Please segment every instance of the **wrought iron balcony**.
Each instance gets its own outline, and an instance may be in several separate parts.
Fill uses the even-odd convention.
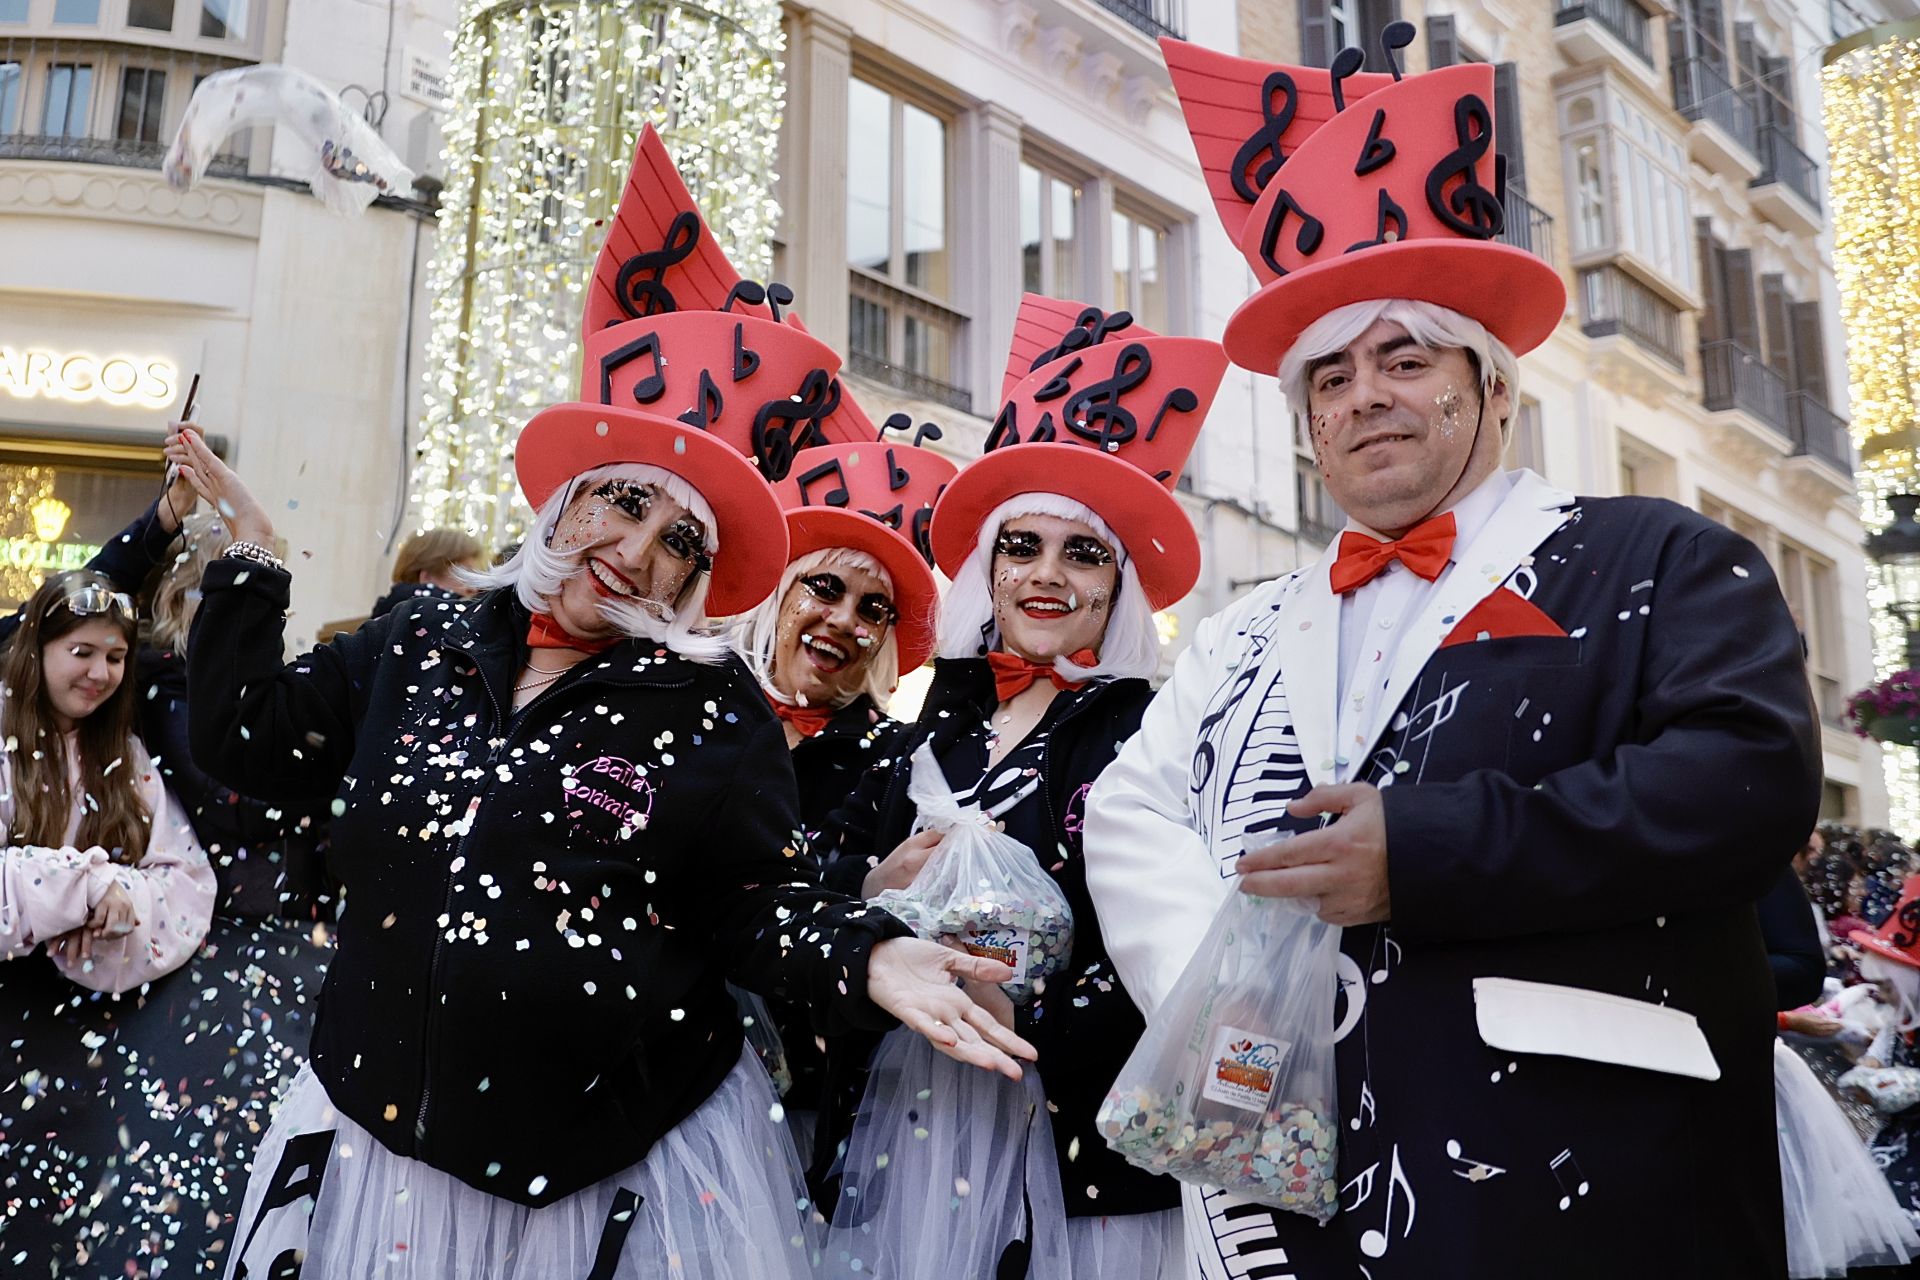
[[[1553,217],[1510,187],[1504,195],[1504,227],[1497,238],[1503,242],[1533,253],[1551,264],[1554,259],[1552,233]]]
[[[1851,442],[1845,420],[1808,391],[1795,391],[1788,394],[1786,404],[1795,455],[1811,457],[1828,463],[1848,476],[1853,473]]]
[[[1680,339],[1680,310],[1671,302],[1615,265],[1605,265],[1583,270],[1578,274],[1583,332],[1596,338],[1623,334],[1676,370],[1685,368]]]
[[[1562,26],[1584,20],[1591,19],[1622,43],[1649,67],[1653,66],[1649,15],[1633,0],[1556,0],[1555,25]]]
[[[1704,343],[1700,346],[1704,407],[1714,411],[1739,410],[1783,433],[1788,432],[1787,389],[1785,380],[1756,354],[1736,341],[1728,339]]]
[[[1714,124],[1756,159],[1760,158],[1760,146],[1751,104],[1744,94],[1736,90],[1723,70],[1706,59],[1697,57],[1674,58],[1672,66],[1673,90],[1676,108],[1690,121]]]
[[[1762,173],[1749,184],[1755,188],[1777,183],[1794,192],[1817,212],[1823,206],[1819,196],[1818,166],[1815,161],[1797,146],[1788,130],[1778,125],[1770,125],[1759,132],[1759,157],[1762,163]]]
[[[1116,15],[1151,38],[1166,36],[1184,39],[1185,25],[1185,0],[1093,0],[1098,6]]]

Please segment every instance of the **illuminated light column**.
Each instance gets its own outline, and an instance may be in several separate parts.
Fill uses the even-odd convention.
[[[1920,21],[1870,28],[1830,47],[1822,74],[1834,228],[1834,258],[1846,338],[1852,431],[1863,462],[1857,480],[1865,526],[1876,535],[1892,524],[1891,496],[1920,493],[1919,349],[1908,339],[1909,328],[1920,315],[1920,106]],[[1907,629],[1902,615],[1920,616],[1920,574],[1903,556],[1868,560],[1868,588],[1878,678],[1907,667]],[[1920,754],[1911,746],[1882,745],[1893,828],[1909,838],[1920,832]]]
[[[447,170],[428,285],[432,301],[422,417],[410,489],[413,525],[462,527],[492,546],[519,536],[529,515],[517,496],[512,460],[513,441],[524,422],[542,406],[578,398],[579,334],[585,287],[644,122],[655,124],[730,259],[749,278],[766,278],[778,212],[771,190],[783,101],[779,0],[532,0],[465,0],[448,77]]]

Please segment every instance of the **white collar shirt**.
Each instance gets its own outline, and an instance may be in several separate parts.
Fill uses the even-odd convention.
[[[1339,742],[1351,743],[1371,718],[1371,700],[1382,693],[1404,631],[1435,591],[1459,568],[1453,558],[1432,583],[1420,577],[1396,559],[1372,580],[1343,597],[1340,610],[1339,653]],[[1498,470],[1450,507],[1456,522],[1455,552],[1467,546],[1485,526],[1510,492],[1514,473]],[[1345,528],[1384,541],[1380,534],[1350,519]]]

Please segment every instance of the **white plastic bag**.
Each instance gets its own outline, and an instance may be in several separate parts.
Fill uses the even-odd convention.
[[[161,167],[171,186],[188,189],[201,179],[221,143],[235,131],[260,124],[272,124],[301,144],[292,176],[307,180],[316,196],[338,213],[360,213],[382,192],[409,193],[415,176],[363,118],[312,76],[277,64],[260,64],[213,73],[198,85]]]
[[[908,794],[917,807],[921,828],[944,833],[910,886],[879,893],[870,901],[890,911],[924,937],[953,939],[970,953],[1001,961],[1014,969],[1014,978],[1003,985],[1010,998],[1023,1004],[1068,961],[1072,945],[1072,912],[1061,888],[1041,867],[1031,849],[997,829],[977,805],[960,805],[952,794],[928,744],[923,743],[914,751]]]
[[[1340,929],[1320,921],[1299,903],[1235,892],[1222,904],[1203,941],[1115,1081],[1097,1116],[1098,1129],[1111,1147],[1139,1167],[1327,1222],[1338,1208],[1337,1137],[1333,1014]]]

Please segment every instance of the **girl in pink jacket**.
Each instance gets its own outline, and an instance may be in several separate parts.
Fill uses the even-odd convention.
[[[51,577],[28,601],[0,664],[0,930],[0,960],[16,960],[43,945],[63,976],[95,992],[124,993],[172,972],[189,958],[206,934],[216,894],[215,876],[198,841],[134,731],[136,690],[127,675],[137,628],[130,601],[99,574],[83,570]]]

